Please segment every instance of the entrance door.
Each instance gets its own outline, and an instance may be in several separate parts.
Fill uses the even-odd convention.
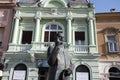
[[[46,67],[39,67],[39,69],[38,76],[39,74],[38,80],[47,80],[47,75],[48,77],[47,73],[48,75],[48,68]]]
[[[90,72],[88,67],[84,65],[79,65],[76,69],[76,79],[74,80],[90,80]]]
[[[27,70],[27,69],[26,65],[22,64],[18,64],[14,69],[13,78],[13,80],[26,80]]]

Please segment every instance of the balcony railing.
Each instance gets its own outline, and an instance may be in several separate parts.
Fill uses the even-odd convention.
[[[89,49],[89,46],[87,45],[74,45],[76,46],[72,46],[72,48],[75,54],[76,53],[88,53]]]
[[[27,52],[28,50],[31,51],[29,50],[34,51],[41,51],[46,52],[48,48],[48,46],[53,45],[55,44],[50,42],[48,43],[49,42],[45,42],[43,43],[34,43],[30,45],[31,44],[27,44],[15,45],[9,45],[9,47],[8,51],[15,52]],[[80,53],[88,53],[91,48],[93,48],[93,47],[88,46],[90,45],[72,45],[68,46],[65,42],[64,44],[64,47],[68,49],[68,51],[71,51],[77,54]],[[95,47],[94,47],[95,50],[97,48]]]
[[[8,53],[9,51],[12,52],[26,52],[26,51],[31,49],[31,45],[29,44],[22,44],[18,45],[10,44],[8,49]]]

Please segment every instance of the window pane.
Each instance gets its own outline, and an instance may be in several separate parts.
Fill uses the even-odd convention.
[[[27,44],[25,43],[30,44],[31,44],[32,38],[32,31],[23,31],[22,38],[22,44]]]
[[[117,52],[118,50],[118,46],[116,42],[108,42],[109,52]]]
[[[115,36],[107,36],[109,42],[110,41],[116,41]]]
[[[108,42],[108,46],[109,52],[117,52],[118,50],[118,46],[116,41],[116,37],[114,36],[107,36]]]
[[[53,24],[52,23],[51,28],[52,30],[57,29],[57,25]]]
[[[49,30],[49,26],[48,27],[47,25],[46,30]]]
[[[63,29],[59,26],[58,25],[58,30],[62,30]]]
[[[76,80],[90,80],[90,71],[88,67],[83,65],[81,65],[77,67],[76,70]]]
[[[85,43],[85,33],[83,32],[75,32],[75,44],[78,45],[84,45]]]
[[[114,51],[118,51],[118,48],[117,43],[114,43]]]
[[[56,32],[50,32],[50,42],[54,42],[55,40],[55,38]]]
[[[54,42],[56,33],[60,32],[61,33],[64,31],[62,29],[59,25],[53,24],[46,26],[45,31],[44,41],[47,42]],[[59,30],[60,29],[62,30]]]
[[[44,38],[44,42],[48,42],[48,40],[49,32],[47,31],[46,30]]]

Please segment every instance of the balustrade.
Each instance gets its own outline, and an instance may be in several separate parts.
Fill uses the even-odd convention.
[[[45,42],[43,43],[39,43],[27,44],[15,45],[13,44],[9,45],[9,47],[8,51],[13,52],[27,52],[28,50],[31,51],[29,50],[36,51],[42,51],[46,52],[48,48],[50,45],[54,45],[54,43],[52,42]],[[89,53],[89,50],[91,47],[87,45],[72,45],[68,46],[65,42],[64,44],[65,48],[67,48],[69,52],[70,51],[71,51],[75,53],[76,54],[85,53]]]

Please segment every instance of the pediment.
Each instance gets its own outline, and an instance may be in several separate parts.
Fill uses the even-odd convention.
[[[119,29],[112,27],[108,27],[106,28],[101,31],[105,34],[115,34],[119,33]]]
[[[61,7],[65,7],[65,6],[61,1],[53,0],[49,2],[46,6],[47,7],[54,7],[58,8]]]

